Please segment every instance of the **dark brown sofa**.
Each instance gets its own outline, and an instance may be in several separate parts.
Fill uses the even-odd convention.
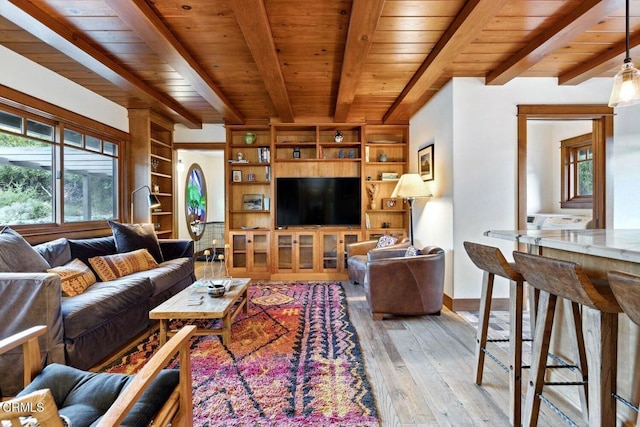
[[[367,279],[364,285],[366,294],[374,320],[381,320],[384,314],[409,315],[440,314],[443,302],[445,259],[444,251],[436,246],[427,246],[420,251],[420,255],[412,256],[405,256],[406,248],[383,248],[368,252],[367,273]]]

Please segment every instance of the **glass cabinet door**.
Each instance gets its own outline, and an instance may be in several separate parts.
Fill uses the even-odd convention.
[[[279,233],[276,238],[277,246],[276,250],[277,262],[277,268],[279,271],[284,270],[293,270],[293,246],[294,236],[291,234],[285,234]]]
[[[259,271],[261,272],[268,271],[269,267],[269,237],[268,233],[263,233],[253,232],[251,239],[251,267],[253,271]]]
[[[338,247],[339,235],[336,233],[330,233],[328,234],[323,234],[321,243],[322,257],[322,266],[323,270],[336,270],[339,264],[338,259],[339,245]]]
[[[342,259],[342,271],[348,271],[347,262],[347,245],[353,243],[360,241],[360,233],[344,233],[340,242],[341,243],[340,252],[340,256]]]
[[[298,245],[298,266],[298,271],[312,271],[314,268],[314,234],[299,234],[297,239]]]
[[[246,234],[232,234],[231,237],[232,241],[231,268],[236,269],[242,269],[247,268],[248,264],[247,259],[247,243],[248,239]]]

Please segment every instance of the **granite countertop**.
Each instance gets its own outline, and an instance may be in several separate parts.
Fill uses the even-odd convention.
[[[608,258],[640,263],[640,229],[586,229],[584,230],[490,230],[484,233],[486,236],[533,245],[586,254]]]

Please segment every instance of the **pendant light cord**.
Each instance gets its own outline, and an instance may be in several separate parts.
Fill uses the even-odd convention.
[[[630,0],[626,0],[626,40],[625,38],[626,46],[626,58],[624,59],[624,63],[628,63],[631,62],[630,51]]]

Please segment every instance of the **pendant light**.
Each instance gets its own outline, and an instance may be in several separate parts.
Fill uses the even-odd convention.
[[[626,0],[626,56],[620,71],[614,76],[614,83],[609,103],[609,107],[621,107],[633,105],[640,103],[640,71],[636,69],[631,61],[629,50],[630,27],[629,23],[630,7],[630,1]]]

